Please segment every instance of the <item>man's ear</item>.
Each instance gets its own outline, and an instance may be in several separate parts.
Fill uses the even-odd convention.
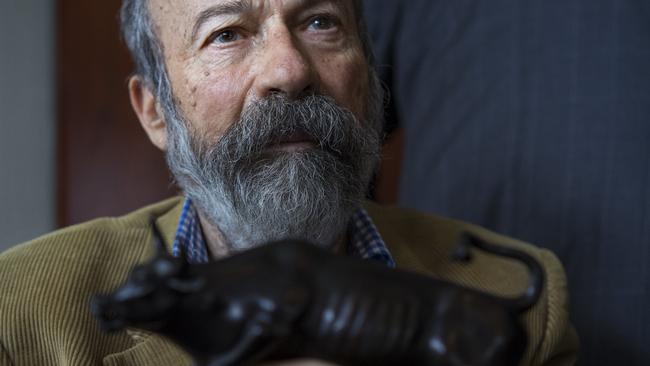
[[[140,76],[132,76],[129,81],[128,86],[132,107],[137,115],[142,126],[153,144],[160,149],[164,151],[166,148],[167,137],[166,122],[158,105],[158,101],[150,89],[145,83]]]

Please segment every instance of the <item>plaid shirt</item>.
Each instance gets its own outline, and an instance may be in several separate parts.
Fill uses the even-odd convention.
[[[377,229],[368,214],[364,209],[359,209],[353,216],[349,224],[349,244],[346,249],[348,255],[357,257],[362,259],[375,260],[385,264],[389,267],[394,268],[395,263]],[[183,246],[189,262],[192,263],[205,263],[209,261],[208,249],[201,229],[196,209],[189,198],[186,198],[177,229],[173,246],[173,255],[176,256],[180,255],[181,246]]]

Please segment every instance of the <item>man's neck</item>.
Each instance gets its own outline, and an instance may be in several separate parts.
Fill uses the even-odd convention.
[[[232,248],[227,243],[223,234],[216,226],[211,224],[200,211],[197,212],[204,237],[210,258],[215,259],[219,259],[227,257],[232,254]],[[339,237],[334,248],[334,252],[338,254],[344,254],[347,240],[347,235],[344,231]]]
[[[226,241],[220,230],[209,222],[199,210],[198,215],[199,219],[209,255],[213,259],[217,259],[224,258],[230,255],[231,249],[226,243]]]

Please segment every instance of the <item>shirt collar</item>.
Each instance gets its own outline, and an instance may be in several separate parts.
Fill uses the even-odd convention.
[[[395,263],[379,232],[365,209],[361,208],[353,214],[348,227],[349,242],[346,251],[348,255],[367,260],[378,261],[394,269]],[[208,249],[202,232],[197,212],[190,198],[186,198],[183,207],[177,228],[173,246],[173,256],[179,256],[182,247],[187,257],[189,263],[205,263],[209,261]]]

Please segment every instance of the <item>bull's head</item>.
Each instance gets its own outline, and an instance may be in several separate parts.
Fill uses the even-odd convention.
[[[198,291],[203,285],[201,280],[189,276],[185,253],[182,248],[180,258],[174,257],[166,250],[159,231],[153,219],[151,223],[153,230],[153,241],[156,248],[156,255],[149,262],[135,267],[130,274],[125,284],[109,296],[95,296],[91,303],[91,312],[99,319],[101,327],[107,331],[116,331],[128,326],[133,326],[141,329],[158,330],[162,328],[166,319],[170,319],[170,316],[184,294]]]

